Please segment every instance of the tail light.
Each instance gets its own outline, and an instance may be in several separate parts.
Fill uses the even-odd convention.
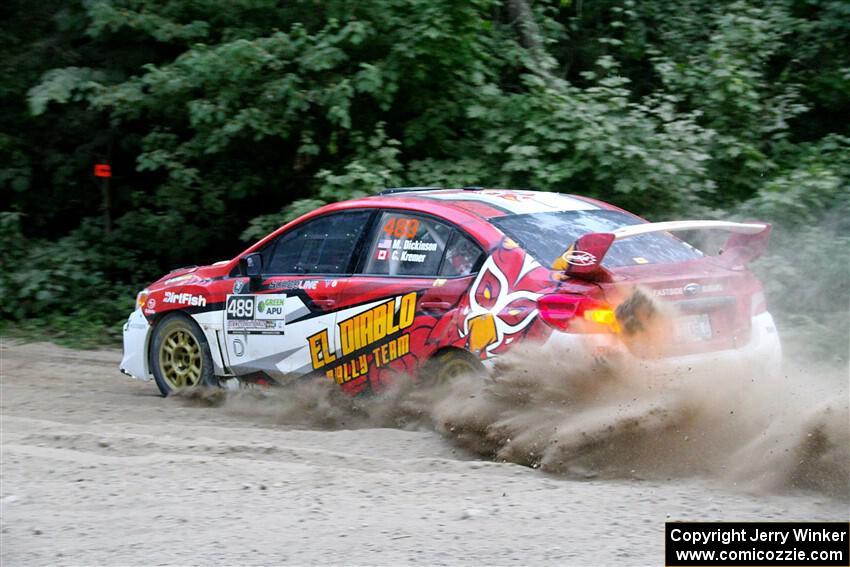
[[[546,323],[558,330],[579,333],[615,333],[620,331],[613,308],[604,302],[585,296],[561,294],[545,295],[538,299],[538,308],[540,316]]]

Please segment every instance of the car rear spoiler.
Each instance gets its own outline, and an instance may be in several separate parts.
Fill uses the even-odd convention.
[[[661,232],[691,231],[700,230],[722,230],[732,233],[720,251],[720,256],[723,262],[731,267],[740,267],[763,254],[767,247],[771,230],[771,224],[759,222],[742,223],[710,220],[685,220],[654,223],[644,223],[623,227],[610,233],[592,233],[584,235],[574,242],[553,264],[553,269],[564,272],[567,276],[596,281],[610,281],[611,273],[601,265],[604,257],[615,241],[640,235]]]

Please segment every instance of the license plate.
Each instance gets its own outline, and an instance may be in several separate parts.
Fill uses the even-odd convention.
[[[712,337],[712,331],[710,318],[708,314],[699,314],[679,317],[674,320],[674,335],[677,342],[684,342],[710,340]]]

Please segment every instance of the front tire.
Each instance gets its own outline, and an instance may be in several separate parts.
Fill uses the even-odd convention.
[[[196,386],[217,386],[217,381],[214,375],[211,353],[208,342],[198,325],[183,313],[172,313],[163,318],[154,330],[151,352],[151,365],[156,383],[163,396],[167,396],[179,389]]]

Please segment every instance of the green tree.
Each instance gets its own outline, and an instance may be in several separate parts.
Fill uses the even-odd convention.
[[[845,159],[850,118],[850,8],[841,0],[676,0],[472,0],[278,1],[270,0],[46,0],[40,4],[11,0],[0,7],[0,102],[0,190],[9,212],[4,218],[4,242],[38,260],[38,267],[6,254],[0,283],[24,308],[2,308],[4,318],[33,318],[95,306],[97,321],[120,317],[133,290],[172,267],[233,257],[244,243],[321,204],[370,193],[391,185],[496,185],[578,193],[601,198],[654,218],[699,214],[762,216],[828,226],[838,242],[847,225],[825,221],[846,195],[848,172]],[[100,159],[112,162],[114,174],[108,202],[91,171]],[[85,288],[99,281],[107,303],[92,304]],[[49,288],[66,273],[81,284]],[[48,287],[52,297],[35,296]]]

